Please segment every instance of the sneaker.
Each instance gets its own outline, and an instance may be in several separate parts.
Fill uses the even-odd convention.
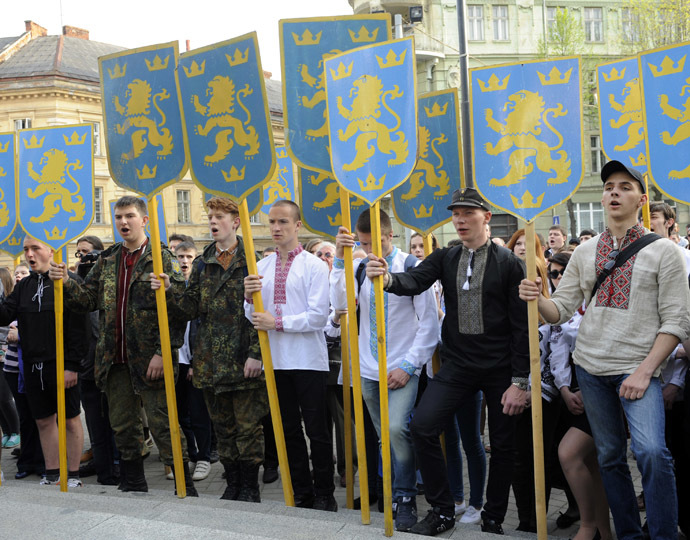
[[[82,487],[82,483],[80,479],[81,478],[73,478],[69,477],[67,483],[67,487],[70,488],[77,488]]]
[[[20,444],[20,435],[16,433],[12,433],[14,434],[11,434],[7,442],[6,444],[5,442],[4,448],[14,448],[19,446]]]
[[[165,465],[167,466],[164,466],[165,471],[166,479],[170,480],[174,480],[174,475],[172,469],[172,467]]]
[[[505,535],[501,525],[494,520],[486,518],[482,520],[481,531],[501,535]]]
[[[451,529],[455,526],[455,519],[453,515],[449,516],[442,515],[440,508],[434,507],[428,511],[427,515],[424,519],[411,527],[410,532],[413,533],[428,536],[434,536]]]
[[[193,475],[192,477],[194,481],[204,480],[209,476],[211,468],[210,462],[206,461],[198,461],[196,464]]]
[[[1,440],[0,443],[0,447],[5,447],[10,437],[10,436],[6,434],[4,435],[3,435]]]
[[[59,485],[59,478],[57,479],[49,479],[44,475],[39,483],[39,485],[43,486],[54,485]]]
[[[337,502],[332,495],[321,495],[315,497],[312,508],[316,510],[326,511],[331,512],[337,512],[338,508]]]
[[[458,522],[462,523],[473,524],[478,523],[481,519],[481,508],[477,509],[470,505],[466,510],[463,515]]]
[[[462,503],[455,503],[455,514],[456,518],[467,510],[467,506],[464,500]]]
[[[407,532],[417,523],[418,519],[416,504],[416,500],[411,497],[403,497],[398,501],[395,522],[395,530],[403,532]]]

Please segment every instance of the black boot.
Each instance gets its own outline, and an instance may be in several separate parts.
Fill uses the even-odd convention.
[[[244,461],[240,461],[240,489],[237,500],[241,501],[261,503],[261,501],[258,480],[259,466],[261,465],[252,462]]]
[[[221,498],[223,500],[237,500],[240,490],[240,467],[239,462],[234,461],[227,463],[223,463],[227,486]]]
[[[124,467],[124,475],[120,474],[124,477],[124,486],[122,489],[123,492],[148,492],[148,486],[145,478],[143,460],[141,457],[133,460],[125,460],[121,461],[121,468]]]
[[[127,486],[126,467],[126,461],[121,459],[120,461],[119,468],[120,475],[119,478],[118,490],[124,491]]]
[[[183,462],[183,474],[185,483],[186,491],[186,496],[191,497],[198,497],[198,493],[194,485],[191,472],[189,470],[188,462]],[[172,467],[173,473],[174,478],[176,478],[176,473],[175,466],[173,463]],[[177,495],[177,489],[175,489],[175,495]]]

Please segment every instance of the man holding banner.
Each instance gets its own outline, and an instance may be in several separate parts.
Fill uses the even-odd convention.
[[[58,265],[52,262],[49,274],[52,280],[64,279],[65,306],[73,310],[86,313],[99,309],[101,331],[96,352],[95,376],[97,384],[105,393],[108,399],[111,425],[115,435],[115,442],[121,454],[121,474],[124,479],[120,486],[123,491],[148,491],[141,454],[143,431],[138,409],[142,402],[147,415],[150,429],[165,465],[173,466],[172,444],[170,435],[165,391],[163,381],[163,363],[159,333],[151,330],[157,327],[157,315],[155,299],[149,283],[153,268],[151,244],[146,234],[148,215],[146,203],[137,197],[124,196],[115,203],[115,220],[117,229],[123,240],[104,251],[82,284],[70,279],[64,263]],[[184,276],[173,268],[180,268],[171,253],[166,249],[162,250],[164,270],[171,278],[175,292],[182,293],[185,287]],[[177,349],[183,344],[185,321],[171,319],[170,329],[172,348]],[[182,441],[184,477],[188,496],[197,496],[188,466],[184,436]]]
[[[602,475],[618,539],[639,539],[643,537],[634,488],[626,460],[627,440],[626,428],[620,413],[621,405],[627,420],[645,495],[649,535],[656,540],[677,538],[677,507],[673,463],[664,438],[664,405],[659,377],[662,365],[679,342],[687,338],[690,327],[690,293],[686,287],[687,275],[682,253],[670,242],[653,235],[637,223],[638,213],[647,200],[642,174],[618,161],[611,161],[600,171],[604,187],[602,203],[607,212],[607,230],[594,241],[582,244],[574,253],[558,288],[550,300],[540,296],[538,283],[524,279],[520,286],[520,297],[526,301],[537,300],[540,314],[551,324],[559,324],[569,319],[584,301],[588,306],[581,324],[573,357],[585,407],[590,421]]]

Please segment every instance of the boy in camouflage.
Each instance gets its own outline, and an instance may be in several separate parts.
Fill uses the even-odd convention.
[[[115,223],[123,241],[104,251],[81,285],[68,277],[65,264],[51,263],[50,279],[64,279],[65,307],[82,312],[100,311],[100,334],[97,346],[94,365],[96,383],[105,393],[108,400],[110,421],[121,456],[121,490],[126,491],[148,491],[141,454],[144,438],[138,403],[142,402],[148,418],[149,427],[165,465],[173,466],[173,458],[163,374],[163,361],[158,326],[156,300],[149,283],[153,267],[151,247],[146,234],[148,219],[146,204],[138,197],[124,196],[115,203]],[[184,279],[171,252],[164,248],[162,252],[164,270],[171,275],[174,290],[184,291]],[[174,317],[170,308],[170,337],[173,351],[182,346],[185,322]],[[187,496],[198,496],[189,472],[186,443],[182,434],[183,465]]]
[[[200,324],[192,348],[193,385],[197,388],[201,388],[217,435],[220,460],[225,469],[227,486],[221,499],[260,502],[258,472],[264,458],[264,440],[261,420],[269,410],[257,331],[244,316],[243,278],[248,274],[243,240],[236,233],[240,223],[238,207],[232,200],[214,197],[207,202],[209,225],[213,241],[194,262],[187,288],[182,295],[176,296],[175,309],[186,319],[200,318]],[[161,282],[152,278],[152,289],[158,288]],[[167,290],[169,283],[167,276],[162,276]]]

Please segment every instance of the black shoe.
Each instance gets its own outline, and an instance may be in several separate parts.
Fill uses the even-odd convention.
[[[125,460],[121,461],[121,472],[124,467],[124,475],[121,474],[121,480],[120,489],[124,492],[148,492],[148,486],[145,478],[143,460],[142,458],[131,460]]]
[[[274,482],[278,480],[279,478],[277,467],[266,467],[265,465],[262,478],[263,484],[269,484]]]
[[[501,525],[494,520],[486,518],[482,519],[481,532],[486,532],[501,535],[505,535]]]
[[[80,477],[83,478],[92,476],[96,475],[96,469],[93,460],[91,460],[80,466],[79,471]]]
[[[395,530],[403,532],[407,532],[417,523],[418,519],[416,501],[414,497],[403,497],[397,501],[397,510],[395,518]]]
[[[247,461],[239,461],[240,479],[240,490],[237,499],[239,501],[261,503],[258,479],[259,464]]]
[[[295,507],[302,508],[313,508],[314,504],[314,500],[315,500],[313,495],[303,495],[301,496],[295,496]]]
[[[184,483],[185,481],[185,491],[187,497],[198,497],[198,493],[196,489],[192,478],[192,474],[189,469],[189,465],[188,462],[183,462],[182,464]],[[174,463],[172,469],[174,479],[176,473]],[[175,489],[175,495],[177,495],[177,489]]]
[[[11,455],[15,457],[19,457],[21,453],[21,449],[19,447],[12,450]]]
[[[560,513],[559,517],[557,518],[556,523],[557,527],[561,529],[566,529],[573,525],[575,522],[580,520],[579,512],[575,515],[569,514],[567,510],[566,513]]]
[[[434,536],[451,529],[455,526],[455,520],[454,515],[446,516],[441,515],[441,510],[437,506],[428,511],[427,516],[421,521],[412,526],[409,532],[427,536]]]
[[[323,495],[314,497],[313,509],[317,510],[333,512],[337,512],[338,506],[336,501],[333,495]]]
[[[15,479],[20,480],[26,478],[34,473],[32,472],[34,471],[20,471],[15,474]]]
[[[516,531],[535,533],[537,532],[537,528],[528,523],[520,522],[517,528],[516,527]]]
[[[210,453],[210,463],[213,464],[219,461],[219,454],[217,450],[218,449],[212,449]]]
[[[361,510],[361,499],[362,498],[358,497],[354,499],[353,504],[353,509],[357,510]],[[372,505],[378,501],[378,496],[375,494],[371,494],[370,492],[369,497],[369,504]]]
[[[232,462],[228,463],[223,463],[224,469],[224,476],[226,480],[227,486],[221,498],[223,500],[237,500],[240,489],[240,468],[238,462]]]

